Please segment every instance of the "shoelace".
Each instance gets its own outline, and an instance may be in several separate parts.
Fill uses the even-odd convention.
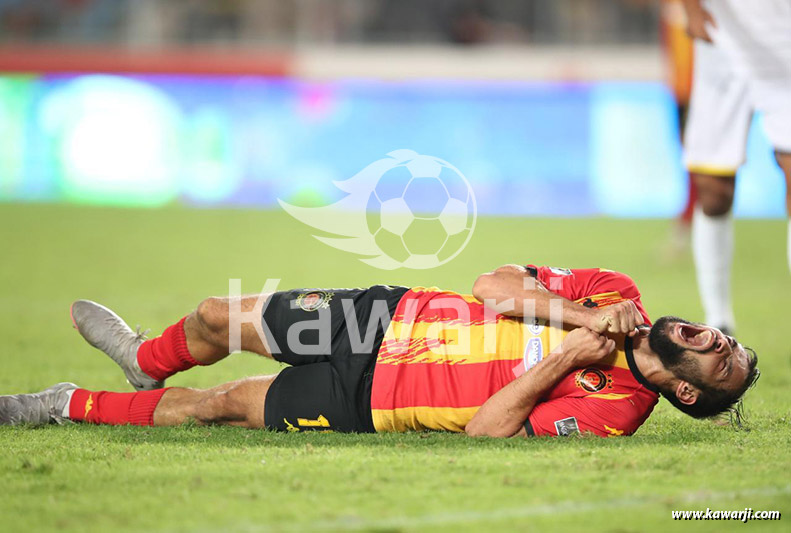
[[[135,334],[135,340],[137,340],[144,341],[148,339],[147,335],[151,330],[150,328],[146,329],[141,333],[141,327],[138,323],[138,325],[136,325]]]
[[[106,317],[105,320],[109,331],[116,337],[120,337],[119,346],[123,354],[129,351],[130,345],[147,339],[147,335],[151,329],[147,329],[141,332],[141,327],[138,323],[133,335],[129,336],[130,328],[123,322],[114,317]]]
[[[61,425],[74,424],[75,422],[68,418],[64,417],[59,413],[57,413],[54,407],[50,408],[49,416],[56,424]]]

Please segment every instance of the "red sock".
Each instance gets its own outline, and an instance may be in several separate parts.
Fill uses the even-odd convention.
[[[119,393],[102,391],[96,392],[83,389],[76,389],[73,394],[69,406],[69,419],[77,421],[83,421],[96,424],[153,426],[153,412],[167,389],[130,393]]]
[[[185,317],[175,324],[167,328],[160,337],[145,341],[139,348],[137,354],[137,361],[142,371],[155,380],[163,380],[177,373],[201,364],[191,356],[188,350],[184,327]]]

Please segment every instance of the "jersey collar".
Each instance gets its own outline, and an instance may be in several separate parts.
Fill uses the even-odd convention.
[[[624,349],[628,365],[631,372],[637,381],[647,389],[657,394],[660,393],[659,389],[645,378],[639,370],[634,359],[632,338],[627,336],[624,343]]]

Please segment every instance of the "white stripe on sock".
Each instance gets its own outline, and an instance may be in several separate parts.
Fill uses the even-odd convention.
[[[69,418],[70,410],[70,405],[72,398],[73,395],[76,389],[73,389],[67,392],[68,398],[68,399],[61,414],[62,418]]]

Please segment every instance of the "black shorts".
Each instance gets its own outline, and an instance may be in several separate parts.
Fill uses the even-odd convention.
[[[299,289],[274,293],[263,313],[262,320],[269,345],[275,359],[291,366],[282,370],[268,390],[265,403],[265,423],[268,428],[291,431],[316,430],[347,432],[374,432],[370,403],[374,367],[381,342],[397,305],[407,288],[378,285],[365,289]]]

